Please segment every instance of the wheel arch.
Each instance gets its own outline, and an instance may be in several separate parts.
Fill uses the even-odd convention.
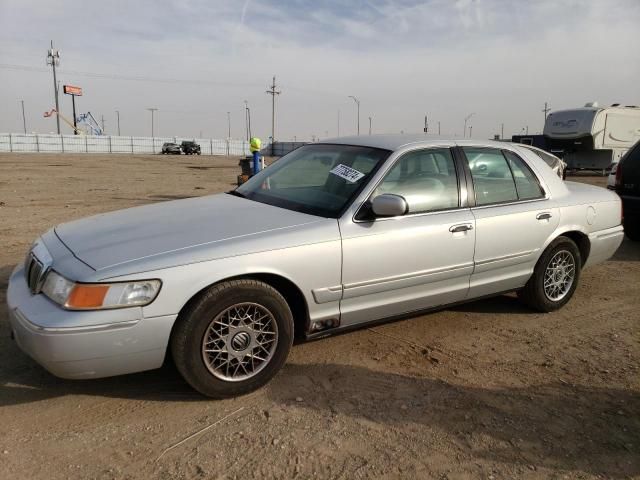
[[[302,292],[294,282],[283,276],[275,273],[259,272],[232,276],[221,279],[203,287],[189,298],[184,304],[180,310],[172,328],[171,336],[180,319],[182,314],[191,304],[199,299],[210,288],[222,283],[235,280],[255,280],[263,282],[275,289],[283,296],[290,308],[294,319],[294,337],[303,339],[309,328],[310,318],[307,302]]]
[[[540,252],[540,256],[553,241],[562,236],[569,238],[576,244],[580,253],[581,261],[581,268],[584,267],[588,259],[590,253],[591,247],[590,241],[588,235],[583,228],[577,225],[570,226],[566,226],[562,229],[555,232],[550,237]]]
[[[580,253],[581,265],[581,269],[585,265],[588,259],[590,252],[591,246],[589,238],[586,234],[578,230],[570,230],[562,233],[560,236],[564,236],[571,239],[577,246]]]

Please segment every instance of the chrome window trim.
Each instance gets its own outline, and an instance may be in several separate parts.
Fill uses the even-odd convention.
[[[488,208],[506,206],[538,202],[550,200],[550,198],[547,194],[545,197],[541,197],[533,199],[504,202],[494,203],[490,204],[471,207],[471,210],[483,209]]]

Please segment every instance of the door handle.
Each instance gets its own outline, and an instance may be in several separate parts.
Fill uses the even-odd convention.
[[[544,212],[536,215],[536,219],[539,220],[547,220],[551,218],[552,218],[552,214],[548,212]]]
[[[473,225],[471,224],[464,224],[460,225],[455,225],[449,228],[450,233],[455,233],[468,231],[473,229]]]

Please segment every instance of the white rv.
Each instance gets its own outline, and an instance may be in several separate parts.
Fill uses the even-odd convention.
[[[547,117],[544,128],[544,134],[547,150],[562,158],[567,164],[569,170],[585,169],[590,170],[606,170],[612,167],[629,148],[640,139],[640,108],[636,106],[622,106],[618,104],[614,104],[609,107],[599,107],[597,102],[586,104],[583,108],[555,111]]]

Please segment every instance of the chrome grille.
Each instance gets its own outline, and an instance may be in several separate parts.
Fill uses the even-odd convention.
[[[30,253],[27,258],[25,264],[25,277],[27,281],[28,286],[32,294],[39,293],[43,281],[43,277],[44,271],[42,262],[37,259],[33,253]]]

